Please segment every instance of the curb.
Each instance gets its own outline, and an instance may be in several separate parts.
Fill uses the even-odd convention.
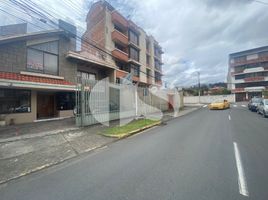
[[[103,136],[108,137],[121,139],[125,138],[134,134],[150,128],[161,124],[162,123],[161,121],[156,123],[155,123],[144,127],[139,129],[137,129],[127,133],[123,133],[118,135],[112,135],[100,134]]]
[[[8,179],[3,181],[0,181],[0,185],[6,184],[11,181],[18,179],[30,174],[36,173],[42,170],[48,169],[49,167],[56,166],[69,160],[74,159],[89,153],[93,152],[106,146],[121,140],[129,137],[135,134],[151,128],[162,124],[163,122],[161,121],[156,123],[155,123],[136,130],[132,131],[127,134],[120,137],[117,136],[112,138],[116,138],[116,139],[105,144],[89,149],[79,154],[54,162],[50,163],[44,165],[28,171],[29,172],[25,172],[19,175]],[[174,117],[166,121],[170,121],[189,114],[193,112],[201,109],[203,107],[199,107],[186,113],[180,116]],[[111,136],[103,135],[101,134],[102,136],[109,137],[111,138]]]

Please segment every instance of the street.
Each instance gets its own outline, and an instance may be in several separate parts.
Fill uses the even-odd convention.
[[[231,109],[219,111],[210,111],[207,107],[203,107],[199,110],[169,122],[165,125],[153,128],[145,132],[111,144],[106,147],[81,156],[63,163],[29,175],[0,186],[0,192],[1,200],[13,200],[17,199],[24,200],[34,199],[43,200],[47,199],[68,200],[80,199],[111,200],[128,199],[132,200],[143,199],[162,200],[167,199],[198,200],[233,200],[246,199],[263,200],[268,199],[268,175],[267,171],[268,167],[268,120],[250,111],[241,104],[231,105]]]

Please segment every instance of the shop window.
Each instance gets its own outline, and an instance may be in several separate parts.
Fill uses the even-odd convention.
[[[0,89],[0,114],[17,113],[26,113],[31,112],[31,92],[27,90],[23,90],[7,89]]]

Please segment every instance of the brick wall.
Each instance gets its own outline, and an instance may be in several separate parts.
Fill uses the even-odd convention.
[[[84,33],[83,38],[82,45],[82,49],[83,51],[87,51],[95,55],[101,53],[100,51],[93,47],[89,44],[87,43],[93,43],[97,45],[98,47],[103,48],[105,47],[105,7],[101,4],[96,4],[91,9],[88,14],[87,19],[87,31]]]
[[[26,42],[22,41],[24,42],[18,42],[0,45],[0,71],[11,72],[18,73],[21,71],[25,71],[26,69]]]

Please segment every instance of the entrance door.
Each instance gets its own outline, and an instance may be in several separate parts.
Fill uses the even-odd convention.
[[[48,118],[56,117],[55,116],[55,95],[50,93],[37,93],[37,119]]]

